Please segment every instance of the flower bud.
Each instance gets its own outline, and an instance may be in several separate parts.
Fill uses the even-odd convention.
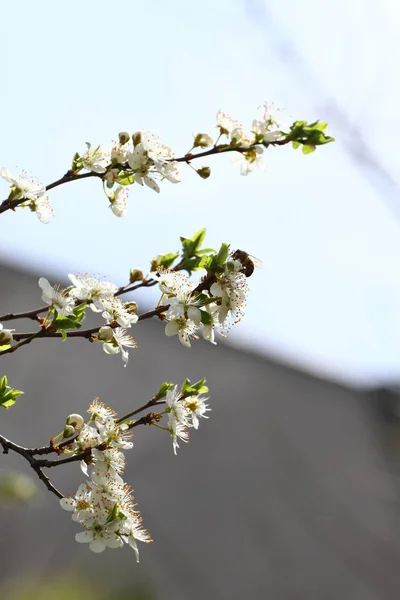
[[[78,414],[73,413],[68,416],[66,420],[66,425],[70,425],[77,429],[79,429],[83,426],[84,422],[84,420],[82,416]]]
[[[195,148],[197,147],[206,148],[212,145],[213,143],[213,139],[206,133],[200,133],[195,136],[193,147]]]
[[[161,259],[163,255],[159,254],[152,258],[151,263],[151,271],[156,271],[159,266],[160,268],[160,259]]]
[[[13,338],[12,331],[7,329],[0,329],[0,346],[3,345],[10,345],[13,340]]]
[[[127,132],[120,132],[119,135],[119,143],[122,145],[126,144],[130,139],[131,135]]]
[[[135,147],[139,144],[141,143],[141,133],[140,131],[135,133],[132,136],[132,140]]]
[[[63,438],[66,439],[72,437],[75,433],[76,432],[75,427],[74,427],[71,425],[66,425],[63,431]]]
[[[135,314],[137,311],[137,303],[133,301],[130,301],[125,303],[125,307],[130,314]]]
[[[144,277],[142,271],[138,269],[131,269],[130,271],[130,275],[129,279],[130,283],[134,283],[137,281],[142,281]]]
[[[114,338],[114,334],[112,328],[108,326],[102,326],[99,330],[98,335],[98,339],[103,342],[112,342]]]
[[[210,176],[211,172],[211,171],[210,167],[202,167],[196,171],[201,178],[206,179]]]

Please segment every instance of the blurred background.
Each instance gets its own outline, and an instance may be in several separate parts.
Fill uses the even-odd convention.
[[[248,128],[264,100],[286,110],[289,119],[325,120],[337,142],[306,156],[287,147],[267,150],[267,169],[242,178],[228,156],[209,159],[212,176],[204,182],[190,169],[183,170],[182,185],[163,184],[160,195],[133,185],[126,219],[112,216],[98,181],[87,180],[58,188],[49,194],[57,216],[47,227],[28,211],[3,214],[0,238],[0,313],[40,306],[38,275],[60,282],[68,272],[89,272],[125,284],[131,266],[146,269],[152,255],[178,250],[179,235],[189,236],[201,227],[207,227],[207,246],[217,246],[223,240],[260,258],[265,265],[252,276],[248,312],[225,344],[213,348],[200,341],[190,352],[165,336],[159,323],[143,323],[134,331],[139,348],[124,371],[122,362],[79,340],[66,344],[39,341],[15,357],[5,355],[3,368],[13,386],[27,391],[14,408],[1,414],[3,434],[24,445],[42,445],[71,411],[83,412],[95,394],[121,412],[148,399],[163,380],[208,377],[214,411],[197,436],[174,457],[168,439],[149,431],[138,431],[127,477],[133,484],[146,524],[156,542],[142,550],[138,567],[127,550],[95,556],[73,541],[73,524],[33,479],[17,456],[0,459],[0,558],[1,594],[13,600],[69,595],[71,583],[77,598],[169,598],[396,599],[400,591],[399,565],[400,363],[400,198],[396,137],[400,91],[396,69],[400,52],[397,1],[237,0],[138,3],[71,0],[68,4],[16,2],[3,8],[0,42],[2,60],[0,165],[16,173],[23,169],[49,184],[66,172],[75,151],[84,152],[84,141],[107,145],[123,130],[150,129],[180,155],[190,149],[193,132],[206,131],[213,135],[217,109],[225,110]],[[81,476],[71,467],[58,482],[66,493],[75,491]],[[148,290],[135,296],[142,311],[159,300],[155,291]],[[7,184],[0,182],[2,197],[7,196]]]

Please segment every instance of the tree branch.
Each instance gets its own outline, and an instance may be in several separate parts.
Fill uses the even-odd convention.
[[[72,171],[68,171],[64,176],[52,183],[46,186],[45,189],[47,191],[64,184],[74,181],[93,177],[102,178],[102,175],[94,172],[84,173],[83,174],[77,173],[73,173]],[[13,210],[17,207],[27,201],[26,197],[14,200],[10,200],[8,199],[4,200],[0,206],[0,214],[9,210]]]
[[[177,158],[169,159],[168,162],[186,163],[188,164],[192,161],[197,159],[230,152],[246,153],[252,151],[262,144],[254,144],[248,147],[232,146],[228,144],[216,145],[209,150],[201,152],[195,154],[189,153]],[[48,191],[64,184],[83,179],[95,177],[103,180],[106,173],[96,173],[92,171],[85,173],[75,173],[72,171],[68,171],[65,175],[59,179],[45,187],[45,190]],[[27,201],[26,197],[13,200],[5,199],[0,206],[0,214],[9,210],[13,210],[20,205]],[[268,143],[268,146],[282,146],[292,141],[285,138],[280,140],[276,140]],[[116,166],[111,163],[107,170]]]
[[[30,465],[36,473],[40,480],[44,483],[48,490],[55,494],[59,498],[64,498],[63,494],[52,484],[47,476],[43,472],[40,465],[38,460],[33,457],[31,450],[30,450],[12,442],[0,434],[0,444],[3,448],[3,454],[8,454],[10,449],[11,450],[24,457],[28,461]]]

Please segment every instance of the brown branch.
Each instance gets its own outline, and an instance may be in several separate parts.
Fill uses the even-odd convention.
[[[47,191],[64,184],[67,183],[78,180],[94,177],[102,178],[102,175],[97,173],[92,172],[80,174],[81,173],[75,173],[69,170],[64,176],[52,183],[46,186],[45,189]],[[12,210],[25,202],[27,202],[27,198],[22,198],[14,200],[5,199],[0,206],[0,214],[8,210]]]
[[[215,145],[215,146],[209,150],[201,152],[195,154],[189,153],[181,157],[171,159],[167,162],[184,162],[188,164],[193,160],[197,159],[230,152],[234,152],[243,153],[250,152],[262,144],[254,144],[248,147],[234,146],[227,144]],[[94,177],[104,179],[105,173],[96,173],[92,171],[85,173],[76,173],[72,171],[68,171],[65,175],[59,179],[45,187],[45,190],[48,191],[62,185],[70,182]],[[11,200],[7,198],[0,206],[0,214],[9,210],[13,210],[28,200],[25,198]],[[291,142],[286,138],[270,142],[267,146],[281,146]],[[114,168],[122,165],[116,165],[110,164],[109,168]]]
[[[8,313],[0,317],[0,322],[3,322],[25,318],[28,318],[33,320],[37,320],[37,315],[48,310],[50,306],[45,306],[30,311],[18,313]]]
[[[37,320],[37,315],[41,313],[49,310],[50,306],[44,306],[39,308],[29,311],[17,313],[8,313],[4,315],[0,316],[0,322],[4,322],[14,320],[26,318]],[[157,284],[157,281],[153,280],[143,280],[143,281],[134,285],[129,284],[120,287],[114,295],[116,297],[120,296],[120,295],[134,291],[142,287],[151,287]],[[75,305],[77,306],[85,302],[89,305],[93,302],[90,300],[78,300]]]
[[[63,337],[61,332],[54,331],[43,329],[33,333],[31,332],[13,334],[13,338],[17,341],[22,340],[17,344],[7,349],[0,352],[0,356],[14,352],[21,347],[28,344],[35,339],[40,338],[61,338]],[[68,338],[77,338],[79,337],[91,340],[103,325],[88,329],[64,332]],[[169,305],[164,305],[146,313],[142,313],[138,318],[138,321],[140,321],[157,316],[169,309]],[[112,328],[118,327],[119,325],[115,323],[107,325]]]
[[[43,337],[45,330],[41,329],[36,332],[27,334],[23,337],[16,337],[12,336],[17,340],[20,339],[24,341],[21,341],[17,344],[6,349],[7,350],[0,351],[0,356],[10,353],[14,352],[23,346],[28,344],[35,339],[40,338],[38,337]]]
[[[244,153],[250,152],[263,144],[254,144],[247,147],[237,146],[232,146],[229,144],[220,144],[222,145],[217,145],[210,149],[205,151],[194,154],[190,153],[187,154],[182,157],[171,159],[170,162],[183,162],[188,163],[193,160],[210,156],[232,152]],[[289,140],[285,139],[273,141],[268,143],[268,145],[277,146],[282,146],[287,144],[292,140]]]
[[[49,479],[43,472],[41,468],[40,462],[32,456],[32,452],[31,450],[18,445],[4,437],[5,436],[0,435],[0,444],[3,448],[3,453],[8,454],[10,449],[11,450],[24,457],[29,463],[32,468],[36,473],[39,478],[49,490],[59,498],[64,498],[63,494],[53,485]]]

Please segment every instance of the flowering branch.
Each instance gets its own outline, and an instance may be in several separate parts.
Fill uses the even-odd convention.
[[[248,290],[247,280],[253,273],[257,260],[242,250],[233,250],[223,241],[218,251],[202,247],[206,229],[201,229],[190,238],[181,237],[182,252],[154,256],[147,278],[139,269],[131,269],[128,284],[121,286],[89,276],[68,275],[70,283],[65,289],[52,285],[43,276],[39,280],[44,306],[28,311],[0,316],[0,355],[11,353],[39,338],[81,338],[100,343],[106,355],[121,354],[125,367],[128,362],[128,349],[137,345],[129,333],[130,328],[138,322],[155,316],[164,322],[166,336],[176,335],[186,348],[201,334],[205,341],[216,344],[215,333],[226,334],[244,315]],[[59,498],[62,509],[72,512],[72,520],[84,527],[74,538],[79,542],[87,542],[95,553],[129,544],[138,556],[137,541],[150,542],[150,535],[143,529],[130,487],[123,480],[125,461],[124,451],[132,448],[132,430],[140,425],[152,425],[155,429],[168,432],[175,455],[180,442],[188,442],[190,429],[198,430],[201,418],[208,418],[207,389],[204,379],[192,384],[187,378],[180,387],[166,381],[149,401],[119,418],[113,410],[95,398],[87,411],[90,416],[86,422],[80,414],[69,414],[59,434],[51,438],[48,446],[27,449],[0,435],[4,455],[13,451],[25,458],[47,489]],[[61,178],[46,186],[24,175],[15,178],[7,169],[0,169],[0,176],[10,184],[9,196],[0,205],[0,213],[26,206],[47,224],[54,213],[47,194],[50,190],[73,181],[91,178],[100,179],[111,210],[118,218],[127,214],[128,188],[135,183],[160,193],[158,182],[180,183],[180,163],[188,164],[203,180],[211,176],[211,170],[207,165],[196,169],[191,162],[221,154],[234,153],[243,176],[251,173],[255,166],[264,167],[263,152],[270,147],[290,144],[307,154],[334,139],[325,134],[327,123],[296,121],[286,131],[271,106],[263,105],[259,119],[253,120],[250,133],[246,133],[242,125],[220,110],[217,115],[218,136],[215,142],[207,133],[196,133],[188,152],[177,159],[171,149],[148,132],[120,133],[110,150],[88,143],[85,153],[74,155],[70,169]],[[65,497],[50,481],[43,470],[77,462],[86,477],[74,495]],[[121,300],[121,296],[140,288],[158,286],[160,297],[154,310],[138,314],[136,302]],[[10,386],[5,374],[0,380],[0,407],[9,409],[24,392]],[[40,328],[35,332],[19,332],[4,328],[3,322],[26,318],[36,321]],[[104,318],[104,325],[81,329],[87,308]],[[202,271],[202,276],[194,282],[190,278],[195,271]],[[225,143],[218,143],[225,136]]]

